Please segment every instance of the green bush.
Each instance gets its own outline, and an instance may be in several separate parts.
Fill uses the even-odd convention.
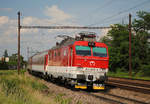
[[[11,71],[13,70],[0,70],[0,75],[13,75],[13,74],[17,72],[15,70]]]
[[[150,77],[150,65],[142,65],[141,70],[138,72],[139,76],[144,77]]]

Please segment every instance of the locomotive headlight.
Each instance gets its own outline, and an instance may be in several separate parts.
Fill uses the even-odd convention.
[[[107,74],[108,71],[108,68],[105,69]]]
[[[88,46],[91,47],[95,47],[95,43],[93,42],[88,42]]]

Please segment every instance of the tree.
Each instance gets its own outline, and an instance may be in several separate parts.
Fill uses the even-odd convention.
[[[139,18],[134,20],[133,22],[133,26],[136,33],[136,41],[135,45],[138,45],[140,48],[137,50],[134,51],[138,52],[138,56],[135,58],[138,58],[139,62],[138,66],[140,67],[137,67],[143,70],[145,74],[150,75],[150,70],[149,72],[150,66],[150,49],[148,45],[150,45],[147,41],[148,37],[150,37],[150,32],[149,34],[150,28],[150,12],[140,11],[138,12],[137,13],[137,14]]]
[[[132,70],[133,68],[134,72],[137,72],[145,70],[146,74],[149,73],[150,76],[150,71],[147,69],[150,69],[150,49],[148,46],[147,37],[150,36],[150,32],[149,34],[150,28],[150,13],[146,12],[137,12],[139,17],[138,21],[136,18],[133,22],[132,25],[134,28],[134,34],[132,34],[132,55]],[[103,39],[101,39],[101,41],[107,44],[109,48],[110,64],[110,69],[113,71],[121,70],[122,71],[128,71],[129,59],[129,38],[128,25],[123,25],[117,24],[112,27],[112,29],[108,32],[107,36],[103,37]]]
[[[139,19],[134,19],[134,20],[133,24],[132,24],[136,33],[139,32],[143,31],[146,32],[149,30],[150,30],[150,13],[148,12],[143,11],[139,11],[138,13],[137,11],[137,17],[138,15]]]
[[[8,65],[15,66],[17,66],[18,56],[17,52],[16,54],[13,54],[9,57],[10,61],[9,60]],[[21,54],[20,56],[20,66],[23,67],[23,65],[27,64],[24,60],[24,58]]]
[[[4,57],[8,57],[8,54],[6,49],[4,52]]]
[[[3,69],[8,69],[8,66],[6,62],[5,63],[5,58],[8,57],[7,49],[6,51],[5,49],[4,53],[3,57],[4,56],[2,60],[1,62],[0,60],[0,69],[5,70]]]
[[[106,36],[102,39],[101,40],[109,46],[109,50],[110,62],[109,60],[110,64],[110,70],[115,71],[118,69],[119,69],[123,70],[128,69],[128,56],[129,58],[128,53],[128,37],[129,39],[128,33],[128,29],[127,25],[125,26],[126,25],[122,26],[124,25],[115,24],[115,25],[111,27],[113,28],[109,31],[107,36]]]

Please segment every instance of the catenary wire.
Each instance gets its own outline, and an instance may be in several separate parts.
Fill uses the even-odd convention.
[[[114,15],[112,15],[103,19],[102,20],[92,24],[88,25],[89,26],[97,25],[98,24],[107,20],[115,17],[122,14],[134,9],[140,6],[145,4],[146,3],[150,1],[150,0],[147,0],[134,6],[130,8],[119,12]]]

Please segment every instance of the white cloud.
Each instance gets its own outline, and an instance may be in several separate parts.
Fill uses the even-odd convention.
[[[31,46],[36,48],[38,50],[49,48],[51,48],[51,46],[55,44],[55,41],[57,41],[54,37],[61,34],[65,34],[72,35],[72,31],[73,32],[78,30],[69,29],[65,30],[55,30],[50,29],[46,30],[42,29],[21,29],[21,42],[24,42],[22,43],[21,44],[21,49],[24,53],[24,55],[26,51],[24,48],[28,47],[26,46]],[[44,19],[43,19],[36,17],[29,16],[22,19],[21,20],[21,25],[25,26],[29,26],[38,25],[43,26],[68,25],[73,25],[80,26],[74,22],[74,17],[71,15],[58,8],[56,5],[54,5],[50,7],[47,6],[44,11],[45,15],[49,17]],[[12,19],[6,16],[0,16],[0,51],[1,53],[4,49],[9,49],[18,50],[16,49],[17,45],[17,19]],[[15,47],[14,49],[12,48]]]
[[[0,8],[0,11],[8,11],[9,12],[13,10],[12,8]]]
[[[9,19],[7,16],[0,16],[0,26],[4,25],[4,24],[8,23]]]
[[[45,10],[44,11],[45,15],[46,15],[50,18],[45,19],[41,19],[34,17],[28,16],[30,17],[24,17],[22,21],[22,25],[30,26],[34,25],[47,26],[53,26],[58,25],[56,26],[65,25],[74,25],[79,26],[76,22],[75,24],[74,17],[71,15],[66,13],[62,10],[60,9],[55,5],[54,5],[50,7],[46,6]],[[63,32],[70,33],[75,31],[77,30],[69,29],[65,30],[61,29],[63,30],[57,30],[59,29],[54,30],[48,29],[50,30],[44,30],[46,34],[46,32],[49,33],[54,33]],[[28,34],[33,32],[34,33],[40,32],[42,30],[34,29],[22,29],[22,31],[20,32]]]
[[[35,17],[29,16],[28,17],[24,17],[22,21],[21,20],[22,24],[20,25],[40,25],[47,22],[44,21],[48,19],[40,19]]]
[[[55,5],[54,5],[50,7],[46,6],[45,10],[44,11],[45,15],[49,16],[49,18],[45,19],[41,19],[36,17],[28,16],[29,17],[24,17],[21,21],[21,25],[26,26],[39,25],[44,26],[48,25],[46,26],[63,25],[78,25],[72,22],[73,18],[74,17],[69,14],[65,13],[64,11],[60,9]],[[10,19],[9,17],[5,16],[0,16],[0,23],[1,37],[0,41],[4,39],[2,38],[6,37],[8,41],[5,41],[5,43],[8,42],[12,43],[14,41],[15,43],[15,39],[12,39],[13,38],[12,36],[16,35],[17,37],[17,19]],[[38,29],[21,29],[21,33],[22,35],[33,34],[40,34],[41,30],[40,30]],[[70,30],[42,30],[43,31],[44,31],[44,34],[48,34],[53,33],[55,34],[59,32],[63,32],[70,33],[75,30],[68,29]],[[58,23],[62,22],[61,23],[61,24]],[[16,38],[15,36],[14,38]],[[2,26],[3,25],[5,26]],[[11,37],[11,40],[10,38]],[[9,41],[10,40],[12,41]]]
[[[24,25],[28,25],[32,24],[35,20],[34,19],[36,18],[32,17],[25,17],[24,19],[23,17],[22,24]]]
[[[101,37],[106,36],[110,29],[102,29],[101,31],[101,35],[98,37],[103,38]]]
[[[56,5],[51,6],[53,7],[49,7],[47,6],[45,11],[45,15],[46,15],[52,18],[52,20],[56,22],[57,20],[57,22],[61,21],[65,21],[71,19],[72,17],[72,16],[59,9]]]

